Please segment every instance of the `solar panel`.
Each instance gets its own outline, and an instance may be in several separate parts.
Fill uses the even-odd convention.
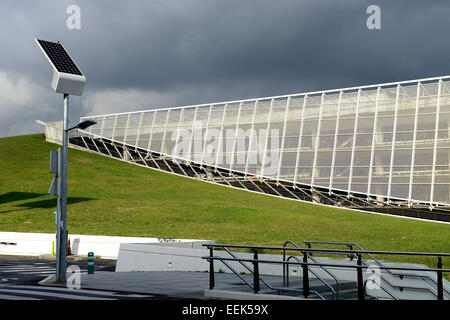
[[[46,54],[56,69],[60,72],[82,76],[81,72],[64,48],[60,43],[51,42],[37,39],[39,44]]]

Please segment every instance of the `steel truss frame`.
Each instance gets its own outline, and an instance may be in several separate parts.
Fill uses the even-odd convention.
[[[199,179],[205,181],[265,194],[300,201],[314,202],[338,207],[410,217],[422,219],[450,222],[450,208],[445,206],[434,207],[432,211],[428,210],[431,204],[424,202],[417,202],[413,204],[403,200],[393,198],[382,200],[360,193],[346,193],[339,190],[331,190],[327,188],[319,188],[275,179],[271,179],[249,175],[236,171],[198,163],[129,145],[122,142],[103,138],[83,131],[71,131],[69,138],[70,146],[134,164],[178,175]],[[123,153],[128,154],[126,158]]]

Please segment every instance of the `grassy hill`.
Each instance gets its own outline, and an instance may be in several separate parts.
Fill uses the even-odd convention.
[[[338,209],[256,194],[177,176],[129,164],[97,155],[69,149],[68,197],[68,229],[70,233],[104,235],[179,238],[212,239],[222,243],[271,245],[280,246],[286,240],[300,241],[304,240],[347,241],[356,242],[369,250],[386,250],[450,252],[450,225],[431,222],[425,222]],[[55,218],[53,212],[56,207],[56,198],[47,194],[53,175],[49,173],[49,150],[59,147],[46,142],[43,134],[0,138],[0,231],[35,232],[55,233]],[[434,266],[436,261],[413,257],[404,257],[396,260],[422,262]]]

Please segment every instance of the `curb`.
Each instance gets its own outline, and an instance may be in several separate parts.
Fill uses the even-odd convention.
[[[62,287],[66,287],[66,283],[58,282],[53,279],[57,276],[53,274],[48,276],[42,280],[37,283],[40,285],[45,286]]]
[[[301,297],[288,296],[271,294],[258,294],[243,292],[227,290],[209,289],[205,289],[204,293],[205,297],[210,299],[231,300],[306,300]]]

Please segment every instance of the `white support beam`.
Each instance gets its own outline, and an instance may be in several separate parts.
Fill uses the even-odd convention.
[[[148,153],[150,152],[151,144],[152,140],[153,130],[155,122],[156,117],[158,112],[156,111],[154,111],[153,114],[152,123],[150,129],[149,135],[149,139],[147,149]]]
[[[172,170],[171,165],[168,164],[166,160],[166,156],[162,156],[161,158],[162,160],[165,164],[168,169],[173,173],[175,173],[173,169]]]
[[[129,121],[130,117],[130,112],[127,117],[127,119],[125,127],[125,131],[124,136],[123,143],[126,143],[127,139],[126,141],[127,138],[128,130]]]
[[[115,139],[115,133],[116,127],[118,116],[117,114],[115,117],[113,128],[111,139],[113,142]]]
[[[349,175],[349,180],[347,189],[350,194],[352,191],[352,186],[354,163],[355,154],[356,140],[358,129],[359,110],[359,106],[361,93],[361,89],[358,89],[357,101],[356,106],[355,117],[355,121],[353,137],[352,148],[351,155],[351,159]]]
[[[334,139],[332,155],[332,159],[330,176],[329,187],[329,193],[331,196],[331,192],[334,180],[335,168],[336,151],[339,129],[340,113],[342,97],[342,91],[340,91],[339,94],[337,110],[336,122]]]
[[[249,144],[247,154],[244,172],[245,176],[247,176],[248,172],[248,167],[249,161],[252,145],[253,138],[254,134],[254,126],[256,114],[256,112],[259,100],[255,100],[254,109],[252,118],[251,129],[249,140]],[[255,147],[256,145],[256,140],[255,142]],[[255,148],[255,152],[256,154],[256,150]],[[255,156],[257,157],[257,153]]]
[[[177,127],[177,131],[175,144],[173,149],[172,156],[177,157],[178,157],[178,146],[181,128],[181,125],[184,114],[184,109],[185,108],[181,109],[180,115]]]
[[[166,139],[166,135],[167,127],[169,120],[171,112],[171,109],[169,109],[166,114],[166,120],[164,128],[163,135],[161,143],[161,148],[160,153],[165,154],[164,151],[164,147]]]
[[[188,160],[194,161],[194,154],[192,151],[192,145],[194,138],[194,133],[197,115],[197,112],[199,107],[197,106],[196,105],[194,112],[192,123],[191,131],[190,135],[191,134],[189,145],[188,156]]]
[[[411,159],[410,176],[409,181],[408,202],[408,207],[411,207],[412,194],[413,184],[414,171],[415,163],[415,153],[416,149],[417,133],[418,124],[419,106],[420,97],[421,89],[421,83],[420,80],[417,84],[416,100],[415,115],[414,122],[413,139],[412,150]]]
[[[263,179],[262,182],[274,192],[277,196],[282,197],[282,194],[275,189],[275,188],[271,186],[269,182],[265,179]]]
[[[434,191],[436,172],[437,151],[439,126],[440,112],[440,102],[442,87],[442,80],[439,80],[438,87],[437,105],[436,107],[435,134],[434,139],[433,154],[432,175],[431,180],[430,201],[430,209],[431,211],[433,207],[434,197]]]
[[[312,169],[311,182],[311,187],[312,189],[315,183],[316,171],[317,164],[318,150],[320,146],[320,135],[322,118],[323,108],[323,104],[325,96],[325,93],[322,93],[319,111],[319,117],[317,131],[315,144],[314,149],[313,165]]]
[[[286,107],[284,119],[282,139],[280,148],[279,152],[280,152],[278,168],[277,175],[277,179],[276,177],[277,183],[279,183],[280,177],[281,169],[283,158],[283,157],[285,142],[286,131],[288,114],[289,112],[289,108],[291,100],[291,97],[288,97],[286,105]]]
[[[222,119],[221,123],[221,127],[220,131],[219,140],[215,162],[214,164],[216,168],[217,168],[219,161],[219,155],[222,154],[222,161],[225,154],[226,153],[221,151],[223,151],[224,127],[225,120],[228,104],[227,102],[224,107]]]
[[[110,152],[108,148],[102,138],[101,140],[100,138],[99,142],[103,144],[103,146],[107,152],[110,157],[113,158],[114,158]]]
[[[208,116],[206,125],[205,134],[203,138],[203,143],[201,153],[200,164],[203,165],[204,165],[203,160],[204,162],[204,156],[206,149],[206,144],[208,136],[209,131],[210,115],[211,117],[212,104],[209,108],[208,112]]]
[[[197,178],[202,179],[204,178],[202,177],[201,177],[199,173],[196,171],[194,166],[193,166],[191,161],[187,161],[187,164],[189,168],[193,171]]]
[[[154,126],[156,117],[157,117],[157,111],[152,111],[153,115],[151,126],[149,134],[149,137],[147,149],[147,156],[144,158],[146,158],[150,156],[150,159],[153,161],[157,168],[161,170],[160,166],[159,165],[156,160],[155,161],[152,155],[151,157],[151,146],[153,131]]]
[[[123,155],[119,151],[115,145],[115,132],[117,124],[118,116],[117,114],[114,121],[113,132],[112,131],[111,145],[113,146],[117,153],[123,161]]]
[[[298,196],[286,187],[283,183],[278,183],[277,181],[277,185],[281,186],[285,191],[292,195],[295,199],[300,200],[301,200]]]
[[[111,144],[114,148],[119,156],[122,160],[124,159],[123,155],[123,151],[122,153],[120,152],[119,151],[116,146],[114,140]]]
[[[242,101],[239,105],[239,107],[236,124],[232,150],[229,169],[232,170],[233,165],[234,163],[236,148],[237,136],[239,127],[240,117],[243,103]]]
[[[137,150],[138,146],[139,139],[141,127],[142,124],[143,112],[141,112],[140,115],[138,128],[136,136],[135,146],[135,150]]]
[[[379,102],[379,98],[381,89],[379,86],[377,89],[375,108],[374,121],[372,135],[371,153],[370,158],[370,160],[368,182],[367,197],[368,195],[368,198],[372,191],[372,184],[374,161],[375,155],[374,157],[374,152],[376,143],[376,139],[378,122]]]
[[[88,145],[85,140],[83,136],[81,136],[81,140],[82,140],[84,144],[86,149],[89,150],[91,149],[89,148]],[[98,149],[95,144],[94,142],[94,145],[96,148],[98,152]]]
[[[97,151],[97,152],[101,154],[101,153],[99,149],[92,133],[90,133],[89,138],[92,140],[93,144],[95,147]],[[82,136],[81,136],[82,138],[84,137]]]
[[[105,124],[106,117],[103,117],[101,130],[100,131],[100,137],[103,137],[104,124]]]
[[[294,170],[294,177],[293,186],[294,190],[296,188],[298,171],[300,152],[302,141],[304,125],[304,118],[306,105],[308,97],[308,95],[306,95],[302,98],[304,98],[303,102],[301,118],[301,122],[299,132],[298,146],[297,149],[296,162]]]
[[[264,172],[267,159],[267,153],[269,136],[271,128],[271,121],[273,105],[274,99],[271,99],[270,107],[269,112],[266,130],[267,130],[265,140],[265,144],[263,153],[263,157],[261,167],[261,174],[260,174],[263,178],[264,174]]]
[[[224,177],[222,173],[221,174],[220,170],[218,171],[217,172],[221,178],[223,182],[224,181],[228,186],[232,186],[232,185],[228,180],[229,177]]]
[[[112,157],[113,157],[110,151],[109,150],[106,146],[102,137],[98,140],[103,144],[103,145],[105,149],[111,158]]]
[[[395,150],[396,136],[397,128],[398,110],[399,100],[400,88],[400,84],[397,85],[396,96],[394,115],[393,132],[391,150],[390,167],[388,185],[388,190],[387,201],[389,204],[392,194],[392,179],[394,162],[395,154]]]
[[[179,159],[172,159],[175,161],[171,161],[175,163],[177,167],[181,170],[184,176],[188,176],[186,172],[182,167],[180,164]]]

